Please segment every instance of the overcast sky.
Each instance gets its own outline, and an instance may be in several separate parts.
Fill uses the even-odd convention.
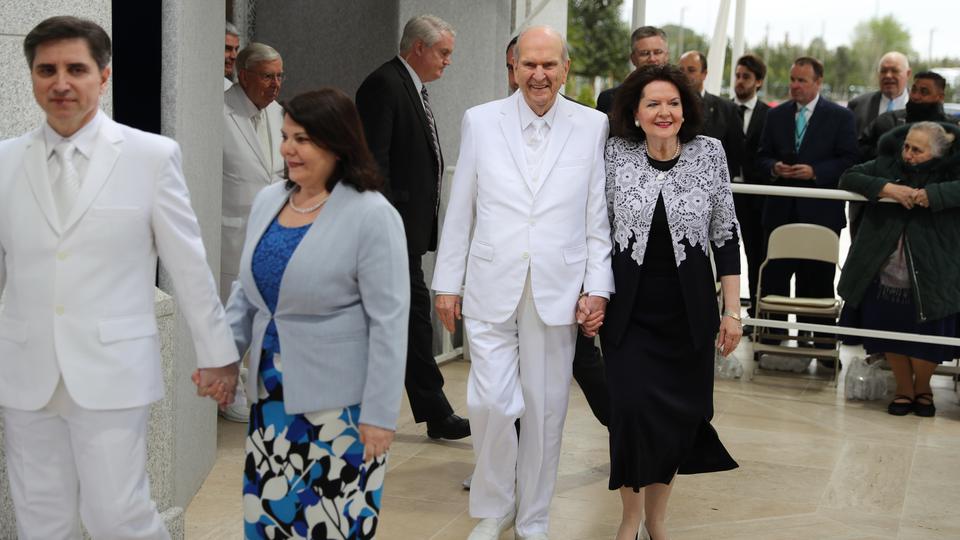
[[[925,60],[930,49],[930,33],[933,28],[932,53],[935,58],[946,56],[960,58],[960,38],[957,34],[960,27],[960,0],[921,0],[917,1],[889,0],[746,0],[745,38],[748,45],[760,43],[769,29],[770,42],[782,42],[787,32],[792,43],[808,44],[815,37],[823,36],[829,48],[851,44],[854,26],[875,16],[893,15],[910,33],[914,50]],[[646,24],[658,26],[680,23],[683,7],[683,25],[707,36],[713,33],[720,0],[646,0]],[[736,0],[731,0],[730,16],[727,33],[732,39]],[[624,0],[624,18],[629,20],[632,13],[632,0]]]

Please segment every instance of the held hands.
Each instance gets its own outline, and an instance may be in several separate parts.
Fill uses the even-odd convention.
[[[729,316],[724,315],[721,319],[718,337],[716,345],[722,356],[727,356],[734,351],[739,343],[743,333],[741,322]]]
[[[879,197],[886,197],[894,199],[905,208],[911,209],[915,206],[925,207],[929,207],[929,200],[925,189],[916,189],[890,182],[884,185],[883,189],[879,193]]]
[[[435,298],[435,308],[444,327],[452,334],[455,330],[455,320],[459,320],[462,318],[461,313],[461,297],[458,295],[442,294],[437,294]]]
[[[223,410],[233,402],[239,374],[239,361],[226,366],[215,368],[200,368],[193,373],[191,379],[197,387],[197,395],[210,398],[217,402],[220,409]]]
[[[784,178],[802,180],[809,180],[814,178],[815,174],[813,169],[810,165],[804,164],[788,165],[779,161],[775,163],[773,170],[774,174]]]
[[[607,303],[607,299],[600,296],[594,296],[584,295],[579,298],[576,310],[576,320],[580,327],[582,334],[587,337],[592,337],[596,336],[603,321]]]
[[[359,428],[360,441],[364,446],[364,462],[368,462],[379,457],[387,452],[394,437],[394,431],[366,424],[360,423]]]

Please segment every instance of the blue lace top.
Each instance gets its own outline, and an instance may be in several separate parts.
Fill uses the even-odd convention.
[[[271,313],[274,314],[276,310],[281,282],[285,270],[292,255],[308,230],[311,224],[293,228],[288,228],[280,225],[276,216],[259,241],[252,258],[252,275],[260,293]],[[275,323],[272,319],[267,327],[263,341],[262,348],[267,351],[274,354],[280,353],[280,343]]]

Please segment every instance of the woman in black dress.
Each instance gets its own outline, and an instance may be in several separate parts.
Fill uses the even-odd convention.
[[[724,448],[710,422],[712,415],[714,347],[729,355],[742,337],[739,315],[739,234],[724,151],[718,140],[696,135],[702,116],[700,99],[689,87],[685,76],[676,66],[648,66],[632,73],[618,91],[611,115],[611,137],[606,146],[607,196],[614,242],[613,268],[617,292],[608,306],[601,333],[612,406],[609,429],[611,461],[610,489],[619,489],[624,509],[617,540],[633,539],[641,527],[656,540],[666,539],[664,517],[674,475],[730,470],[738,466]],[[722,291],[724,310],[719,312],[708,248],[712,248]]]

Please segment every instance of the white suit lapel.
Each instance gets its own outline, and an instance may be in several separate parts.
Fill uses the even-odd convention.
[[[230,111],[230,116],[243,138],[259,161],[264,170],[267,171],[267,178],[271,178],[272,174],[267,163],[266,158],[263,154],[259,138],[254,128],[251,115],[256,113],[256,108],[249,102],[240,85],[236,84],[225,92],[224,99]]]
[[[554,118],[554,124],[550,129],[548,145],[540,166],[539,176],[543,181],[539,182],[533,189],[535,196],[542,185],[545,184],[565,145],[572,131],[572,124],[571,117],[574,109],[566,104],[566,99],[558,94],[554,107],[557,107]]]
[[[57,210],[54,203],[50,181],[48,177],[46,146],[43,137],[43,130],[39,129],[35,132],[26,146],[24,160],[24,167],[28,182],[38,205],[53,230],[60,234],[62,231]]]
[[[518,104],[518,99],[522,99],[522,93],[518,91],[505,101],[501,111],[500,127],[510,152],[520,173],[531,192],[535,192],[535,187],[528,170],[524,149],[524,145],[520,123]]]
[[[81,183],[80,189],[75,202],[62,226],[62,232],[66,232],[77,222],[94,200],[109,177],[120,154],[120,148],[124,139],[118,125],[108,118],[104,118],[97,135],[95,144],[86,173]]]

